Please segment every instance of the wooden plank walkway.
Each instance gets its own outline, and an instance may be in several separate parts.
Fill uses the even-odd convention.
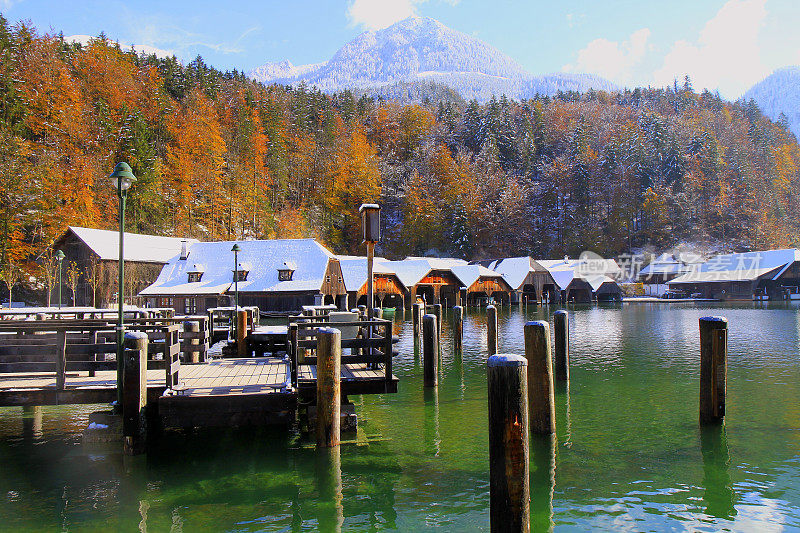
[[[267,394],[285,392],[290,385],[290,366],[285,358],[271,357],[225,359],[194,365],[181,365],[176,397],[212,397],[247,394]],[[89,376],[87,372],[67,372],[65,390],[56,392],[56,379],[54,373],[14,373],[0,374],[0,406],[21,405],[50,405],[72,403],[101,403],[113,401],[116,397],[116,371],[97,371],[95,376]],[[344,394],[353,394],[383,392],[396,392],[397,377],[393,377],[394,390],[385,391],[385,377],[382,369],[375,370],[367,368],[366,364],[342,364],[342,386]],[[152,400],[161,396],[165,388],[165,375],[162,369],[147,370],[148,394]],[[299,389],[314,391],[317,366],[301,365],[299,372]]]

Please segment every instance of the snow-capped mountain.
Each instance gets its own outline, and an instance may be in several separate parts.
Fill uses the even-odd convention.
[[[795,66],[779,69],[754,86],[745,93],[744,99],[748,101],[753,98],[762,112],[773,120],[777,121],[782,113],[786,116],[791,130],[796,137],[800,139],[800,67]]]
[[[561,73],[543,76],[534,76],[527,72],[514,60],[481,40],[451,29],[431,18],[411,17],[382,30],[374,32],[364,32],[338,50],[328,62],[295,67],[288,61],[263,65],[249,73],[250,77],[266,83],[293,84],[305,83],[327,91],[376,88],[394,84],[434,81],[455,88],[464,98],[486,100],[492,96],[504,94],[517,98],[531,96],[536,93],[552,94],[560,90],[614,89],[613,83],[595,76]]]

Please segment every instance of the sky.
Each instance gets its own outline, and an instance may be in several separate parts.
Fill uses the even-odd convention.
[[[96,0],[0,0],[0,11],[10,22],[29,21],[41,32],[63,32],[65,36],[96,36],[102,32],[125,47],[133,45],[144,51],[175,55],[186,63],[198,55],[218,69],[248,71],[264,63],[290,60],[295,66],[328,60],[336,50],[363,31],[378,30],[412,15],[431,17],[450,27],[483,40],[515,59],[532,74],[559,72],[588,72],[605,77],[621,86],[662,86],[689,75],[696,90],[707,88],[733,100],[777,68],[800,64],[800,0],[479,0],[280,0],[205,2],[200,0],[138,1]]]

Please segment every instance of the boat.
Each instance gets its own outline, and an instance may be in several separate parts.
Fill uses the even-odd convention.
[[[785,300],[796,300],[800,301],[800,287],[796,286],[783,286],[784,296]]]

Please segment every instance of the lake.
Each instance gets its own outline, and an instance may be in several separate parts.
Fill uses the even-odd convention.
[[[489,511],[485,315],[479,310],[466,311],[463,356],[453,356],[449,313],[445,311],[439,388],[423,391],[421,358],[414,348],[410,322],[395,319],[400,353],[393,369],[400,379],[399,394],[353,397],[360,423],[358,443],[343,444],[338,454],[320,456],[297,427],[290,432],[265,429],[168,434],[150,454],[132,458],[98,447],[84,447],[79,440],[89,413],[104,406],[44,407],[43,436],[32,441],[21,438],[21,408],[0,408],[0,529],[85,531],[112,529],[162,531],[300,531],[341,529],[348,531],[487,531]],[[532,529],[661,531],[780,530],[800,528],[800,307],[787,304],[654,304],[570,307],[571,384],[556,391],[557,434],[554,446],[546,439],[531,439]],[[701,430],[698,424],[699,364],[698,317],[717,314],[729,318],[727,417],[724,426]],[[524,321],[551,318],[556,307],[531,307],[525,310],[503,308],[499,314],[500,352],[522,354]]]

